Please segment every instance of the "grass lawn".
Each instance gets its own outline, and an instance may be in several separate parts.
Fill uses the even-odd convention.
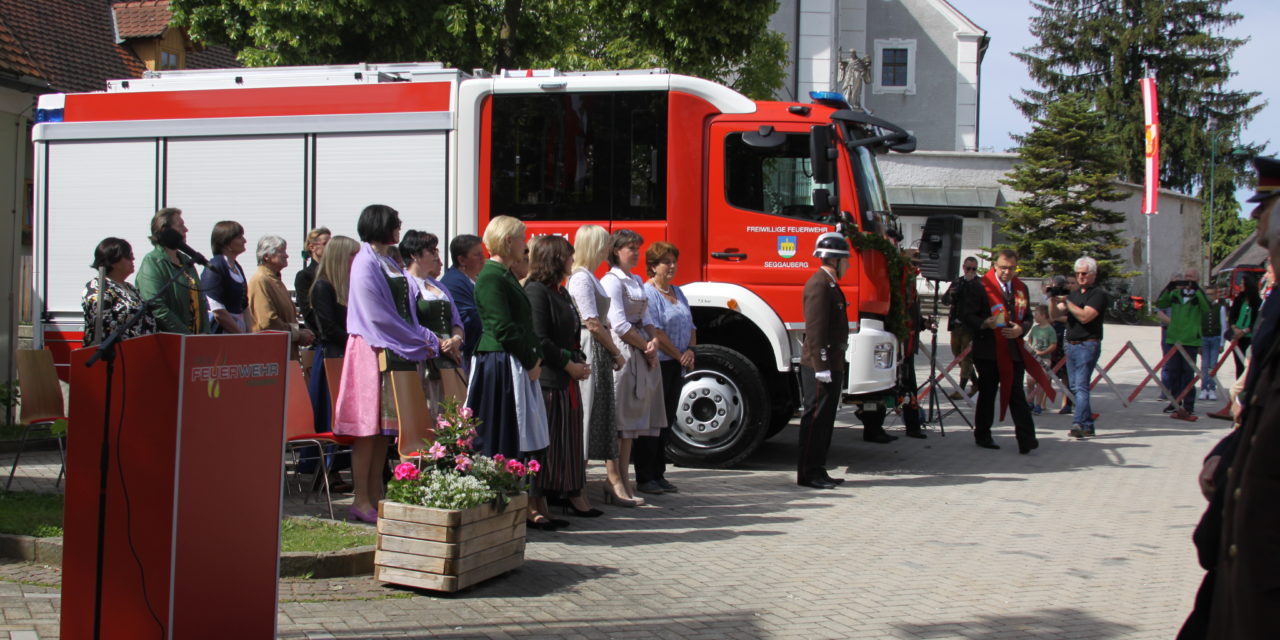
[[[27,535],[39,537],[54,537],[63,535],[63,496],[59,494],[52,494],[25,492],[0,492],[0,533]]]
[[[54,537],[63,535],[63,495],[26,492],[0,492],[0,533],[27,535],[39,537]],[[281,528],[281,541],[282,551],[305,551],[316,552],[333,551],[374,544],[376,540],[376,534],[372,528],[313,518],[288,517],[283,520]]]
[[[376,540],[376,532],[369,527],[351,525],[334,521],[315,518],[299,518],[289,517],[284,519],[281,530],[282,534],[281,551],[305,551],[316,552],[333,551],[374,544]]]

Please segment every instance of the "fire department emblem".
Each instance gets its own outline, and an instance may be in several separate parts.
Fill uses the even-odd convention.
[[[779,256],[785,259],[793,258],[797,252],[797,236],[779,236],[777,251]]]

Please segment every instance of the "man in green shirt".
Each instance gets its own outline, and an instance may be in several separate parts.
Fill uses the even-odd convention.
[[[1190,421],[1198,419],[1194,414],[1195,389],[1187,390],[1194,380],[1197,372],[1196,361],[1202,343],[1203,317],[1210,309],[1210,303],[1199,286],[1199,271],[1193,268],[1185,270],[1182,279],[1172,279],[1162,292],[1156,302],[1156,308],[1168,308],[1170,320],[1164,342],[1175,349],[1180,345],[1186,353],[1186,357],[1175,351],[1165,366],[1169,373],[1171,403],[1163,410],[1174,418]],[[1179,406],[1177,397],[1187,391]]]

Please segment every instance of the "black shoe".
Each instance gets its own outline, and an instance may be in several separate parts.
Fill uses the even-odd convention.
[[[884,444],[885,443],[889,443],[898,439],[897,436],[893,436],[883,432],[876,434],[863,434],[863,440],[868,442]]]
[[[927,439],[927,434],[922,430],[918,428],[916,429],[907,429],[905,433],[906,437],[921,439]]]
[[[820,478],[815,479],[805,480],[800,480],[796,483],[801,486],[819,489],[833,489],[837,486],[834,482],[830,482]]]
[[[1082,437],[1094,437],[1096,434],[1094,428],[1092,428],[1082,430]]]
[[[992,440],[976,440],[976,445],[982,448],[998,450],[1001,447]]]
[[[1038,441],[1032,441],[1029,445],[1025,445],[1019,444],[1019,453],[1024,455],[1030,452],[1030,451],[1038,448]]]
[[[1173,404],[1169,404],[1163,409],[1163,413],[1172,413],[1176,411],[1178,409]]]
[[[551,529],[558,529],[567,527],[571,524],[569,521],[561,519],[550,519],[548,523]]]
[[[845,478],[833,478],[830,476],[825,474],[821,479],[832,484],[837,486],[845,482]]]
[[[1074,412],[1074,407],[1071,405],[1066,405],[1056,413],[1060,415],[1073,414]]]
[[[592,518],[602,516],[604,511],[594,508],[587,510],[580,510],[571,504],[566,504],[563,509],[563,513],[567,515],[572,515],[578,517]]]

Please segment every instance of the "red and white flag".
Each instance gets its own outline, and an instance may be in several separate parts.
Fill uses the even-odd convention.
[[[1154,77],[1140,79],[1144,107],[1145,125],[1145,189],[1142,210],[1142,214],[1156,214],[1158,205],[1159,177],[1159,118],[1156,86]]]

